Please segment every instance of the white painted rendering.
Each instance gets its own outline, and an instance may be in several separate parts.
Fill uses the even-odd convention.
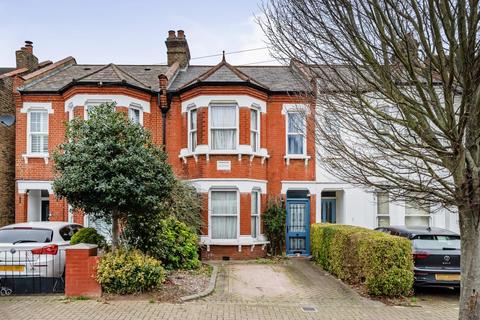
[[[211,104],[232,104],[236,104],[240,107],[254,107],[259,109],[262,113],[266,113],[266,101],[258,99],[248,95],[201,95],[182,102],[182,113],[187,112],[189,109],[194,108],[207,107]]]
[[[50,193],[48,194],[53,194],[53,192],[52,181],[45,181],[23,180],[19,180],[18,179],[17,184],[18,193],[22,194],[27,192],[29,190],[46,190]]]
[[[259,190],[262,194],[266,194],[267,182],[266,180],[246,179],[220,179],[212,178],[210,179],[194,179],[186,180],[190,183],[196,188],[198,192],[205,193],[209,192],[213,188],[220,188],[227,189],[229,188],[238,190],[241,193],[251,193],[255,189]]]

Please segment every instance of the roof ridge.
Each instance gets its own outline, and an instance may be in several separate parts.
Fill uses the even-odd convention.
[[[110,64],[105,65],[102,67],[92,72],[88,73],[85,75],[77,79],[74,80],[78,81],[84,79],[97,73],[103,70],[104,70],[109,67],[112,63],[108,63]]]
[[[120,66],[113,64],[114,71],[117,73],[117,71],[118,71],[130,78],[139,83],[147,88],[151,88],[151,86],[146,84],[135,77],[124,70],[120,68]]]

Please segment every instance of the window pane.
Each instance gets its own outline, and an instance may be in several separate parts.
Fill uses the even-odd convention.
[[[429,220],[430,222],[429,216],[406,216],[405,219],[405,225],[408,227],[417,226],[428,227],[429,225]]]
[[[130,108],[129,111],[129,117],[132,122],[136,123],[140,123],[140,111],[141,110],[137,109]]]
[[[227,217],[229,216],[211,216],[212,228],[212,239],[237,239],[237,217],[235,216]]]
[[[252,108],[251,113],[251,120],[250,127],[251,125],[251,130],[258,130],[258,110],[253,110]]]
[[[406,202],[405,210],[405,214],[408,215],[428,215],[430,214],[428,206],[424,205],[422,205],[412,200]]]
[[[30,112],[30,132],[33,133],[47,133],[48,131],[48,115],[47,111],[34,111]]]
[[[212,215],[237,215],[237,191],[211,191],[211,207],[212,205],[211,211]]]
[[[288,133],[300,133],[304,134],[304,118],[303,114],[299,113],[288,113]]]
[[[388,215],[389,213],[389,200],[388,193],[384,192],[380,192],[378,193],[377,194],[377,214],[382,215]]]
[[[303,154],[303,142],[304,140],[302,135],[296,134],[294,135],[288,135],[288,154]]]
[[[190,113],[190,129],[193,130],[197,129],[197,110],[191,110]]]
[[[251,195],[251,211],[252,215],[256,215],[259,213],[258,206],[259,193],[257,191],[253,191]]]
[[[31,145],[30,150],[33,153],[47,153],[48,151],[48,136],[46,135],[32,134],[31,137],[30,141]]]
[[[387,216],[381,216],[377,217],[377,226],[380,227],[385,227],[390,226],[390,218]]]
[[[197,146],[197,133],[198,132],[194,131],[190,133],[190,149],[191,151],[195,151],[195,150]]]
[[[210,108],[211,116],[211,127],[213,128],[236,127],[236,106],[213,106]]]
[[[251,134],[251,138],[250,136],[251,142],[251,147],[253,152],[257,152],[258,150],[258,140],[257,142],[258,137],[258,133],[252,131]]]
[[[234,129],[213,129],[212,131],[211,129],[212,138],[211,136],[212,142],[212,149],[215,150],[234,150],[236,147],[236,130]]]
[[[251,235],[253,238],[257,238],[258,234],[258,230],[259,218],[258,216],[252,216],[251,219]]]

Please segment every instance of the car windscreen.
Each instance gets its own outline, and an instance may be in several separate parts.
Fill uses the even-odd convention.
[[[414,249],[421,250],[460,250],[460,237],[451,235],[418,235],[413,240],[413,245]]]
[[[10,229],[0,229],[0,243],[33,243],[37,242],[38,243],[42,243],[51,242],[53,235],[53,231],[49,229],[40,229],[30,228],[26,229],[16,228]]]

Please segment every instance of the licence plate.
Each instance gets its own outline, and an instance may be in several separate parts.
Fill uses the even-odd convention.
[[[435,274],[435,279],[439,281],[460,281],[460,274]]]

